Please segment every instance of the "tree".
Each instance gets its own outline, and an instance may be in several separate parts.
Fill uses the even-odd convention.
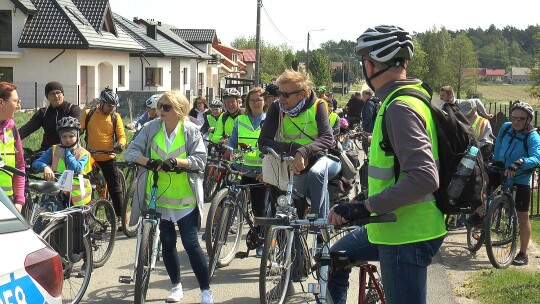
[[[331,84],[329,81],[330,78],[329,69],[330,62],[326,54],[323,50],[318,49],[312,52],[310,52],[309,73],[311,76],[311,80],[315,86],[324,85],[330,88]]]
[[[472,42],[470,40],[464,33],[460,33],[449,43],[448,54],[450,64],[449,66],[450,74],[447,82],[453,85],[455,92],[457,98],[461,98],[461,92],[472,92],[478,82],[479,79],[477,71],[478,65],[478,59],[477,55],[474,51]]]
[[[448,59],[447,51],[451,38],[449,32],[443,27],[441,30],[433,29],[427,31],[423,39],[422,47],[426,54],[426,64],[428,68],[426,75],[423,80],[425,81],[433,87],[439,87],[448,84],[449,66],[451,63]]]
[[[537,41],[536,56],[535,61],[535,67],[531,69],[530,80],[534,82],[528,90],[531,97],[535,98],[540,100],[540,31],[538,31],[535,36],[535,37]]]
[[[414,57],[410,60],[408,69],[407,70],[407,76],[417,78],[422,80],[427,79],[428,75],[429,68],[427,62],[426,54],[416,36],[413,36],[413,43],[415,48],[414,51]]]

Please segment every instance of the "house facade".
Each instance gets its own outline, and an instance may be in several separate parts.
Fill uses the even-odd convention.
[[[510,71],[506,75],[506,79],[508,83],[515,84],[526,84],[531,83],[530,76],[530,70],[529,68],[521,67],[511,67]]]
[[[55,80],[63,83],[66,99],[71,102],[82,104],[95,98],[103,88],[109,87],[115,90],[129,90],[129,52],[142,52],[146,49],[115,25],[111,9],[108,1],[64,0],[48,0],[32,2],[28,0],[0,0],[1,27],[3,32],[11,31],[10,43],[2,42],[2,50],[0,54],[0,73],[4,72],[3,79],[17,83],[19,95],[23,101],[22,108],[30,108],[40,106],[44,97],[44,87],[47,82]],[[12,45],[10,49],[5,48],[8,44]]]

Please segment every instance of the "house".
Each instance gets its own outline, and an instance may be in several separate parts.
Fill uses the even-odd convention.
[[[132,90],[151,91],[158,91],[179,90],[188,97],[194,89],[191,84],[193,80],[191,75],[196,75],[193,68],[199,60],[205,62],[212,58],[181,39],[173,39],[161,33],[165,31],[158,31],[158,28],[161,24],[152,20],[144,21],[136,18],[132,21],[125,18],[119,15],[115,14],[115,20],[120,28],[121,28],[147,49],[144,54],[137,52],[130,53],[130,86]]]
[[[511,67],[509,72],[505,76],[508,83],[515,84],[524,84],[531,83],[530,76],[530,72],[531,72],[529,68],[521,67]]]
[[[249,79],[254,79],[255,77],[256,52],[256,49],[239,49],[242,53],[240,60],[245,64],[244,73],[245,71],[244,78]]]
[[[121,28],[116,25],[108,0],[42,0],[38,1],[22,0],[0,0],[0,38],[0,70],[4,75],[4,79],[17,83],[19,95],[23,101],[22,107],[28,108],[41,105],[44,85],[48,82],[54,80],[61,82],[64,87],[66,100],[76,103],[84,103],[95,98],[103,88],[109,87],[115,90],[130,90],[129,77],[130,53],[145,52],[145,48],[131,37]]]
[[[478,74],[480,77],[482,81],[495,82],[502,82],[506,73],[505,69],[497,69],[479,68],[478,70]]]

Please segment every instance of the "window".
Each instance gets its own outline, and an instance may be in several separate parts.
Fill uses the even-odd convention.
[[[232,61],[236,63],[237,61],[238,63],[238,55],[236,54],[232,54]]]
[[[188,70],[187,68],[183,68],[183,84],[186,85],[188,84]]]
[[[146,76],[145,79],[145,85],[148,86],[162,86],[162,68],[146,68],[145,71]]]
[[[7,51],[12,52],[12,14],[11,10],[0,10],[0,51]]]
[[[118,86],[120,87],[124,87],[125,85],[125,66],[121,65],[119,65],[118,68]]]
[[[198,87],[199,89],[203,89],[204,85],[204,73],[199,73],[198,78]]]
[[[13,68],[11,67],[0,67],[0,81],[4,81],[13,82]]]

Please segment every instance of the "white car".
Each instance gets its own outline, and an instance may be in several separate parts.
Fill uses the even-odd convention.
[[[33,231],[29,225],[19,213],[9,199],[0,190],[0,304],[37,303],[41,304],[46,303],[52,304],[57,303],[63,303],[61,298],[63,283],[63,274],[61,260],[57,253],[52,249],[37,235]]]

